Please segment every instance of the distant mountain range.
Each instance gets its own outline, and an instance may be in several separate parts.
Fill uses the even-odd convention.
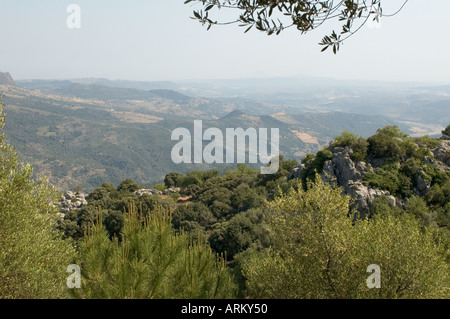
[[[155,82],[115,80],[92,78],[56,81],[40,80],[16,81],[19,85],[32,89],[39,89],[45,91],[70,91],[77,88],[67,89],[75,83],[85,85],[98,85],[111,88],[124,88],[144,91],[161,89],[179,92],[190,97],[200,97],[236,103],[240,102],[247,113],[257,115],[265,115],[277,112],[285,112],[289,113],[335,111],[384,116],[403,122],[419,134],[430,133],[436,135],[450,122],[450,85],[431,85],[423,83],[390,82],[370,81],[340,80],[311,77],[291,77],[289,78],[259,79],[248,79],[189,81],[170,82],[166,81]]]
[[[0,91],[3,95],[7,117],[5,129],[11,144],[15,145],[22,160],[32,163],[37,176],[45,175],[63,191],[79,185],[89,191],[105,182],[117,184],[128,177],[148,187],[161,181],[166,173],[173,171],[184,172],[194,169],[210,169],[212,165],[200,164],[174,164],[169,155],[175,142],[171,141],[171,131],[179,126],[192,130],[194,120],[203,120],[203,127],[234,128],[280,128],[280,144],[281,154],[289,158],[300,160],[306,153],[315,153],[343,131],[347,130],[365,137],[374,134],[378,128],[388,125],[399,125],[405,133],[424,133],[441,128],[439,123],[450,122],[448,96],[434,96],[430,92],[441,92],[437,88],[427,89],[421,99],[427,101],[431,111],[421,110],[417,103],[403,91],[397,96],[393,90],[388,89],[394,101],[403,100],[411,104],[410,117],[401,122],[397,121],[398,115],[386,112],[390,117],[379,114],[376,110],[388,110],[387,97],[370,100],[367,96],[377,96],[378,89],[353,89],[352,94],[347,94],[352,88],[338,89],[322,88],[323,94],[297,93],[293,91],[277,96],[275,92],[282,87],[277,83],[270,92],[262,81],[259,90],[256,83],[235,83],[235,92],[244,92],[237,85],[254,87],[254,91],[248,90],[248,94],[227,95],[226,90],[218,84],[211,83],[211,88],[222,94],[194,95],[206,91],[201,83],[111,81],[103,79],[65,80],[40,80],[14,81],[10,75],[0,74]],[[393,101],[391,108],[394,113],[403,106]],[[426,120],[420,123],[411,119],[427,115]],[[361,106],[379,104],[376,108],[369,110]],[[439,122],[434,122],[433,111],[440,115]],[[351,97],[360,93],[359,99]],[[318,89],[315,83],[309,85]]]

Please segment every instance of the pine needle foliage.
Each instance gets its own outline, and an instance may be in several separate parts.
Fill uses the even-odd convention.
[[[234,298],[236,293],[236,285],[233,277],[226,266],[224,258],[213,253],[210,247],[200,240],[193,243],[185,233],[176,234],[171,225],[171,215],[168,209],[158,206],[149,214],[143,215],[138,212],[135,206],[131,204],[128,211],[125,215],[123,228],[120,240],[116,236],[111,240],[100,219],[92,225],[85,237],[80,243],[80,264],[82,279],[80,289],[71,289],[70,293],[74,298],[117,299],[195,299]]]

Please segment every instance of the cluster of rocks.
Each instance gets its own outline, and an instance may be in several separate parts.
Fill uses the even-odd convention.
[[[394,207],[396,205],[403,206],[402,202],[398,200],[387,191],[374,188],[369,185],[363,184],[362,179],[364,175],[370,172],[374,172],[372,165],[361,161],[359,162],[354,162],[351,158],[353,152],[351,148],[347,147],[335,147],[332,151],[334,155],[332,159],[325,162],[323,167],[322,178],[325,181],[331,184],[335,184],[336,183],[343,188],[343,193],[351,196],[354,200],[351,208],[356,208],[363,218],[368,214],[371,202],[376,198],[382,196],[386,196]]]
[[[82,193],[78,192],[75,193],[71,191],[66,191],[61,197],[58,202],[58,204],[60,207],[60,213],[65,214],[75,209],[79,208],[88,204],[87,199],[86,201],[87,194]]]
[[[75,209],[80,208],[88,204],[87,199],[88,194],[78,192],[66,191],[61,197],[55,205],[59,207],[59,211],[61,218],[66,214]],[[168,195],[180,192],[181,188],[169,188],[162,191],[151,189],[140,189],[134,192],[134,195],[141,196],[145,194],[152,195]]]
[[[145,194],[152,195],[168,195],[176,193],[179,193],[181,189],[179,188],[169,188],[162,191],[153,189],[140,189],[134,192],[133,194],[139,196],[141,196]]]
[[[374,166],[378,167],[380,163],[372,163],[372,165],[365,162],[354,162],[351,158],[353,152],[350,147],[336,147],[331,150],[333,153],[333,158],[324,163],[322,175],[322,179],[330,184],[336,184],[342,187],[343,193],[351,196],[354,200],[352,207],[357,209],[362,217],[366,216],[369,212],[370,205],[375,198],[382,196],[386,196],[390,201],[392,206],[405,207],[405,201],[395,197],[387,191],[382,190],[363,184],[362,180],[365,174],[370,172],[374,172]],[[429,162],[435,165],[442,171],[448,171],[450,163],[450,140],[442,140],[440,146],[430,151],[432,158],[428,158]],[[430,188],[430,182],[424,176],[424,174],[418,174],[414,191],[417,195],[424,196]],[[302,164],[293,169],[290,173],[289,179],[296,178],[300,178],[305,166]]]
[[[152,195],[161,193],[161,192],[156,190],[150,189],[140,189],[136,191],[133,194],[140,197],[141,196],[143,196],[145,194]]]

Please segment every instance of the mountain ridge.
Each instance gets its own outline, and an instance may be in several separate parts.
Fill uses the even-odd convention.
[[[17,85],[13,79],[10,73],[8,72],[0,72],[0,84],[4,85],[8,85],[17,86]]]
[[[37,177],[47,175],[55,185],[66,190],[78,184],[88,190],[105,182],[117,183],[129,177],[146,186],[159,181],[167,171],[185,172],[194,169],[211,169],[211,165],[176,165],[171,161],[170,150],[173,145],[170,134],[172,130],[179,127],[192,128],[194,120],[203,120],[203,128],[216,127],[223,130],[227,128],[280,128],[280,152],[285,157],[300,159],[308,153],[315,153],[346,129],[364,137],[374,134],[377,129],[389,125],[397,125],[405,132],[411,127],[381,115],[351,113],[339,111],[329,111],[313,112],[310,108],[300,109],[253,101],[245,98],[214,99],[198,97],[190,97],[178,92],[164,89],[151,91],[122,88],[113,88],[94,83],[82,84],[64,80],[27,82],[29,89],[14,85],[0,85],[4,96],[5,110],[8,115],[5,129],[10,141],[15,145],[22,160],[33,163]]]
[[[193,120],[202,119],[204,128],[217,127],[221,129],[242,127],[267,128],[280,128],[281,155],[292,158],[300,158],[307,153],[315,152],[346,128],[365,136],[372,134],[380,127],[396,123],[386,118],[377,118],[372,121],[370,116],[326,113],[314,115],[286,115],[297,120],[292,123],[283,122],[269,115],[243,115],[240,103],[214,101],[192,98],[187,104],[163,98],[148,102],[92,99],[83,99],[31,90],[15,86],[1,85],[0,90],[4,92],[3,101],[6,105],[4,109],[7,114],[5,130],[9,140],[16,148],[22,161],[30,162],[35,169],[35,177],[47,176],[59,189],[68,190],[78,185],[87,191],[105,182],[118,183],[127,178],[132,178],[145,186],[162,181],[165,173],[172,171],[184,172],[195,169],[210,169],[214,166],[203,164],[176,165],[172,162],[170,152],[175,142],[171,142],[171,131],[177,127],[193,128]],[[326,126],[321,123],[335,123],[335,128]],[[358,125],[371,120],[371,124]]]

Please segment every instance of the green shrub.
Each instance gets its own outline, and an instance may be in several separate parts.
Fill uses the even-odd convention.
[[[332,143],[331,147],[350,147],[353,151],[351,158],[355,161],[365,161],[367,156],[368,144],[367,140],[365,138],[356,136],[356,135],[345,130],[340,136],[335,137]]]
[[[159,183],[161,184],[156,184],[154,187],[155,189],[160,191],[164,191],[166,188],[165,184]]]
[[[183,176],[182,174],[175,172],[171,172],[173,173],[170,173],[165,176],[164,183],[165,184],[167,188],[180,186],[179,182],[179,178],[182,178]]]
[[[381,168],[377,168],[376,172],[370,172],[363,176],[363,182],[373,187],[389,191],[391,194],[395,194],[399,189],[400,185],[399,174],[397,170],[394,165],[386,165]]]
[[[427,135],[424,135],[426,136],[415,138],[414,137],[414,141],[420,146],[418,147],[427,147],[432,149],[437,147],[440,145],[440,141],[437,139],[431,138]]]
[[[346,131],[344,131],[340,136],[336,136],[333,141],[332,143],[332,147],[349,147],[353,145],[356,141],[358,138],[356,135],[350,132]]]
[[[209,243],[214,250],[219,253],[226,253],[227,259],[232,259],[235,255],[244,251],[250,247],[258,248],[267,247],[269,244],[269,236],[262,222],[263,221],[264,213],[262,209],[251,209],[249,210],[238,214],[234,216],[228,221],[216,225],[209,238]]]
[[[333,158],[333,154],[329,149],[324,149],[319,151],[316,155],[308,154],[302,159],[302,163],[305,164],[305,168],[302,172],[302,178],[303,184],[306,188],[307,180],[314,180],[316,176],[316,173],[322,173],[324,164],[327,160],[331,160]]]
[[[117,188],[117,191],[120,192],[133,192],[139,190],[141,187],[134,181],[130,179],[127,179],[122,182],[121,182]]]

